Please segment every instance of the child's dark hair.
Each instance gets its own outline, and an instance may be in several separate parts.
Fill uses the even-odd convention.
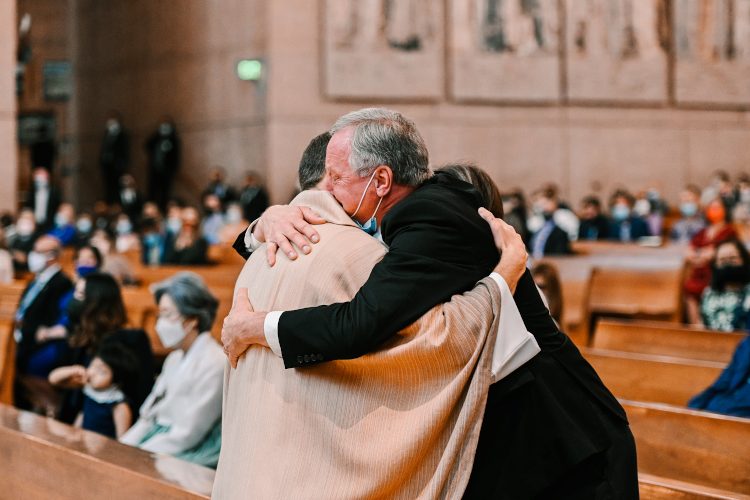
[[[104,345],[99,349],[94,357],[98,358],[110,367],[112,374],[112,383],[117,385],[127,396],[131,394],[137,379],[139,364],[137,358],[133,352],[119,343],[114,343]]]

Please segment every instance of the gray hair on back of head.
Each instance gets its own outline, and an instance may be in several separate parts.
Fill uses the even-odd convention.
[[[187,271],[183,271],[155,285],[153,289],[154,298],[158,304],[163,295],[168,295],[174,303],[181,316],[188,318],[198,318],[198,332],[205,332],[211,329],[215,320],[219,302],[207,287],[204,281],[198,274]]]
[[[429,165],[428,152],[423,139],[412,120],[398,112],[382,108],[365,108],[345,115],[336,122],[331,131],[332,135],[344,129],[352,129],[352,148],[349,160],[350,167],[361,177],[370,176],[379,165],[389,166],[394,175],[394,182],[399,185],[411,187],[418,186],[432,175]]]

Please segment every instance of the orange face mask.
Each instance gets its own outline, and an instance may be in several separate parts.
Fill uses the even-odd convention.
[[[706,208],[705,214],[708,221],[713,224],[719,223],[725,221],[725,216],[726,216],[724,207],[720,205],[712,205]]]

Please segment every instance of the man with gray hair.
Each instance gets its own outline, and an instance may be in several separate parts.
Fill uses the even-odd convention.
[[[479,203],[476,188],[443,172],[430,173],[426,146],[412,121],[397,112],[381,109],[366,109],[343,116],[332,129],[326,157],[327,189],[363,230],[380,238],[390,250],[373,269],[369,278],[352,301],[291,311],[262,313],[236,307],[225,320],[223,339],[233,365],[249,344],[268,345],[289,369],[328,361],[356,358],[372,351],[436,305],[470,289],[494,268],[499,258],[490,228],[478,213]],[[568,337],[554,326],[528,271],[520,280],[514,297],[528,330],[534,335],[542,352],[490,388],[471,478],[464,498],[610,498],[637,498],[638,488],[634,443],[624,411]],[[292,243],[306,255],[320,238],[309,222],[320,222],[315,214],[300,207],[272,207],[237,240],[251,251],[265,240],[269,265],[275,265],[277,245],[291,261],[298,257]]]

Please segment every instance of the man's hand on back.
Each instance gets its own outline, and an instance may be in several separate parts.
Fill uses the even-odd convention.
[[[256,344],[268,346],[264,331],[264,324],[266,313],[255,313],[248,298],[248,289],[242,286],[237,292],[233,306],[229,314],[224,320],[221,338],[225,353],[228,357],[232,367],[236,369],[238,359],[251,345]]]
[[[518,282],[525,272],[528,255],[521,236],[515,231],[513,227],[506,223],[501,219],[496,218],[487,210],[483,208],[479,208],[479,215],[488,222],[492,231],[496,246],[501,255],[500,261],[493,271],[497,273],[506,281],[512,293],[514,293]]]
[[[292,246],[293,242],[305,255],[312,251],[309,242],[315,243],[319,242],[319,236],[311,224],[322,224],[327,222],[311,209],[303,206],[279,205],[268,208],[261,216],[253,231],[253,235],[258,241],[267,243],[267,260],[270,266],[274,266],[276,259],[276,252],[279,247],[292,260],[297,259],[297,253]]]

